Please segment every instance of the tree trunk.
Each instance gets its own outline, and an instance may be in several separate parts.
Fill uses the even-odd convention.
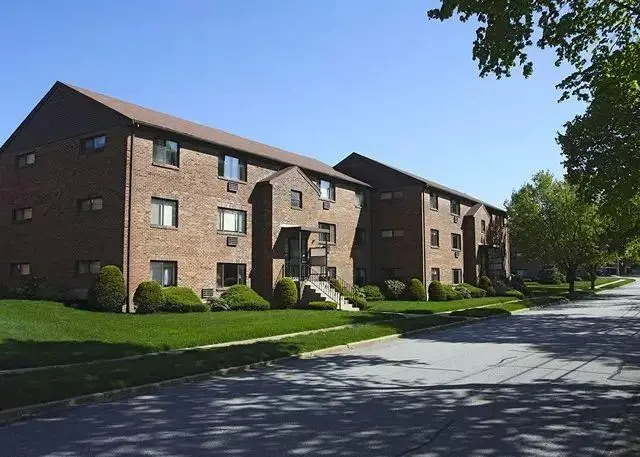
[[[589,270],[590,280],[590,288],[591,290],[595,290],[596,271],[596,267],[595,266],[591,266]]]
[[[575,290],[575,283],[576,273],[577,267],[573,267],[568,269],[567,274],[567,280],[569,284],[569,294],[572,294]]]

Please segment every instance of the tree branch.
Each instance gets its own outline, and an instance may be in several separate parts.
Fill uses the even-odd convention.
[[[625,9],[634,14],[638,16],[640,16],[640,8],[629,5],[619,0],[609,0],[610,2],[611,3],[621,8]]]

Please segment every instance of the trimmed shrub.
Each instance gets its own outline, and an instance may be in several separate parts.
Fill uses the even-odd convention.
[[[366,285],[361,288],[361,290],[365,297],[367,301],[381,301],[385,299],[385,298],[380,289],[377,285]]]
[[[162,312],[177,313],[200,312],[205,312],[209,310],[209,306],[201,301],[197,294],[190,287],[165,287],[163,290],[165,301],[164,305],[158,309]]]
[[[495,290],[492,285],[487,289],[486,294],[488,296],[494,296],[496,295]]]
[[[529,296],[531,293],[527,285],[523,279],[519,276],[519,275],[516,274],[512,275],[510,279],[509,284],[511,288],[519,291],[525,295],[525,296]]]
[[[427,296],[425,288],[423,284],[420,280],[416,278],[412,278],[409,283],[406,290],[407,292],[406,294],[408,299],[414,301],[427,301]]]
[[[447,290],[444,284],[439,281],[435,280],[430,283],[428,289],[429,301],[447,301]]]
[[[488,291],[489,288],[492,287],[492,283],[490,278],[486,276],[481,276],[478,281],[478,287],[483,290]]]
[[[538,281],[543,284],[557,284],[564,283],[566,280],[565,276],[562,274],[556,266],[546,266],[541,269],[538,276]]]
[[[469,299],[472,297],[470,292],[463,286],[459,284],[453,289],[464,299]]]
[[[403,294],[405,290],[406,286],[402,281],[393,279],[389,279],[384,282],[383,289],[383,293],[387,300],[398,300]]]
[[[298,306],[299,309],[314,310],[337,310],[337,303],[330,301],[314,301],[303,305]]]
[[[499,296],[503,296],[509,288],[509,287],[505,282],[505,281],[500,280],[496,280],[493,285],[494,291],[495,289],[495,294]]]
[[[233,302],[228,302],[227,305],[230,311],[265,311],[270,309],[270,303],[263,299],[260,301],[255,301]]]
[[[223,298],[219,297],[215,297],[208,300],[208,304],[210,308],[210,310],[214,312],[219,311],[229,311],[230,309],[227,303]]]
[[[503,295],[509,297],[513,297],[519,299],[524,299],[524,294],[521,292],[517,290],[513,289],[508,289],[510,290],[505,291]]]
[[[293,279],[286,277],[279,280],[275,285],[273,299],[273,308],[283,309],[292,308],[298,303],[298,289]]]
[[[248,286],[239,284],[229,287],[221,296],[230,307],[240,304],[247,303],[262,303],[267,305],[267,309],[270,308],[269,303],[256,292]]]
[[[122,312],[122,308],[126,298],[126,291],[123,274],[117,266],[111,265],[107,265],[101,268],[98,279],[89,292],[88,301],[88,305],[91,309],[95,310],[113,312]]]
[[[448,285],[444,285],[446,296],[446,300],[449,301],[456,300],[460,300],[464,299],[464,296],[459,292],[455,290],[452,286]]]
[[[467,283],[462,283],[460,286],[465,289],[470,293],[472,299],[473,298],[481,298],[486,296],[486,291],[480,288]]]
[[[353,294],[349,294],[344,296],[352,305],[360,309],[360,310],[364,310],[369,308],[369,306],[366,299],[363,297],[359,295]]]
[[[145,314],[157,312],[165,305],[165,297],[161,285],[155,281],[145,281],[140,283],[136,289],[133,298],[133,302],[136,308],[136,313]]]

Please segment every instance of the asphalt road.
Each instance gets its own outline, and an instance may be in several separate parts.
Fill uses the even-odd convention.
[[[640,455],[640,415],[640,283],[602,293],[597,299],[521,313],[505,319],[496,319],[459,328],[381,343],[342,353],[284,363],[275,367],[163,390],[158,394],[67,410],[52,416],[0,428],[0,456],[89,456],[287,456],[310,455],[381,456],[552,456]]]

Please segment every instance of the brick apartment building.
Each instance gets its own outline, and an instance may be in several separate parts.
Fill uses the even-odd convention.
[[[85,295],[101,265],[112,264],[122,267],[130,298],[140,281],[154,279],[165,285],[187,285],[206,296],[216,294],[233,284],[246,283],[268,298],[279,276],[303,277],[318,274],[340,277],[361,284],[392,277],[432,279],[437,277],[446,282],[473,281],[482,271],[502,275],[509,271],[508,249],[487,245],[489,227],[504,227],[504,212],[465,195],[352,153],[335,168],[312,159],[57,81],[0,149],[0,265],[5,265],[6,282],[12,284],[34,274],[74,296]]]

